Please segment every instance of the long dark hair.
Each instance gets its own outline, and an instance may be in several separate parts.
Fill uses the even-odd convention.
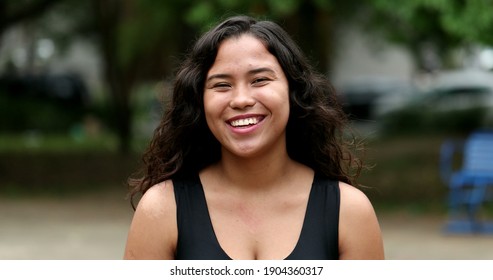
[[[290,115],[287,127],[287,152],[291,158],[312,168],[317,172],[330,178],[352,184],[362,166],[351,153],[344,136],[344,130],[347,120],[334,90],[326,78],[314,70],[299,47],[279,25],[270,21],[261,21],[245,16],[235,16],[225,20],[199,38],[177,72],[173,87],[172,99],[163,116],[143,157],[143,168],[141,174],[129,179],[130,195],[143,194],[153,185],[168,179],[190,176],[220,159],[220,144],[214,137],[207,126],[204,114],[203,97],[205,78],[216,57],[219,46],[225,39],[248,33],[259,39],[276,58],[284,71],[289,83]]]

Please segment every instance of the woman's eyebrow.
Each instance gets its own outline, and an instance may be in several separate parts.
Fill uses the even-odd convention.
[[[227,74],[215,74],[213,75],[212,75],[208,77],[207,76],[206,82],[207,82],[214,79],[226,79],[231,77],[231,75]]]
[[[276,72],[270,68],[266,67],[263,67],[259,68],[253,69],[247,72],[252,75],[260,73],[267,72],[271,74],[275,74]]]
[[[257,68],[250,70],[247,72],[249,75],[253,75],[266,72],[275,75],[275,71],[270,68],[266,67],[260,67],[262,68]],[[227,79],[232,77],[232,75],[219,73],[220,74],[214,74],[208,77],[207,76],[206,82],[207,82],[214,79]]]

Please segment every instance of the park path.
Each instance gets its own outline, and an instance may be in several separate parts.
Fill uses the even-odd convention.
[[[132,211],[128,201],[124,199],[125,195],[121,193],[110,192],[93,195],[82,195],[75,197],[41,198],[22,198],[12,199],[0,198],[0,259],[53,259],[57,260],[72,259],[122,259],[127,231],[131,221]],[[449,236],[442,234],[440,230],[443,223],[443,217],[432,217],[393,212],[394,213],[379,213],[379,217],[382,229],[387,259],[415,260],[454,259],[493,259],[493,236]]]

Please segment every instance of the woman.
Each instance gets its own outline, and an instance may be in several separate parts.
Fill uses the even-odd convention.
[[[129,232],[124,258],[129,259],[382,259],[384,254],[380,230],[372,205],[363,193],[352,186],[351,166],[354,160],[344,143],[342,134],[346,119],[329,84],[323,76],[315,73],[298,47],[281,27],[271,21],[258,21],[250,17],[238,16],[227,19],[201,37],[177,73],[171,104],[156,131],[144,157],[145,171],[142,177],[131,180],[132,195],[143,194],[137,206]]]

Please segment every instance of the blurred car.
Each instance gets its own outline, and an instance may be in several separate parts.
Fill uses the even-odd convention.
[[[81,77],[75,74],[66,73],[68,74],[47,75],[49,74],[15,75],[4,75],[0,76],[0,94],[8,96],[10,98],[35,98],[41,100],[45,100],[58,102],[64,105],[85,106],[89,101],[89,95],[85,84]]]
[[[369,78],[353,81],[337,87],[339,99],[345,112],[354,120],[374,120],[379,113],[376,110],[377,101],[385,99],[390,101],[390,98],[401,97],[401,95],[412,91],[412,86],[408,83],[388,78],[378,77],[380,78]]]
[[[440,130],[454,130],[458,132],[466,132],[480,127],[493,125],[493,73],[478,71],[458,71],[440,74],[429,88],[423,91],[416,91],[392,106],[388,106],[388,100],[380,99],[375,102],[379,112],[378,119],[382,121],[384,129],[390,130],[401,129],[417,130],[421,129]]]
[[[66,131],[70,129],[76,124],[80,123],[89,107],[89,94],[81,77],[74,74],[66,74],[50,75],[46,74],[20,75],[13,73],[0,76],[0,133],[17,133],[27,131],[38,131],[55,132]]]

